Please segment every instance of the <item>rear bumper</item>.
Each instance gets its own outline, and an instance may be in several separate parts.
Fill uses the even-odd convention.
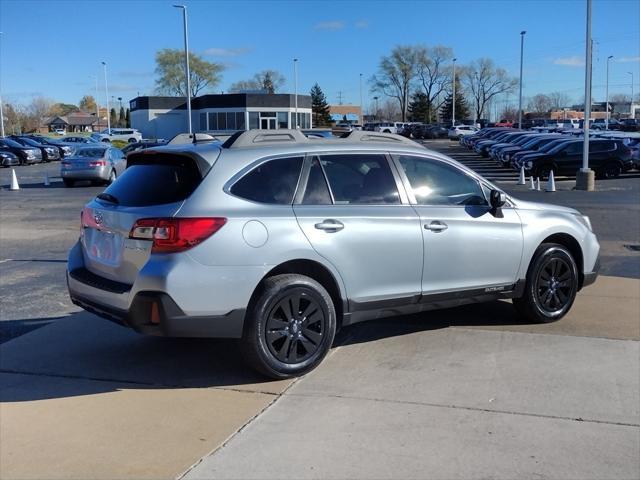
[[[86,180],[108,180],[110,173],[110,169],[107,167],[96,167],[94,168],[61,169],[60,175],[63,179]]]
[[[138,292],[134,298],[128,310],[120,310],[109,306],[103,305],[73,293],[69,294],[73,303],[94,314],[126,327],[131,328],[139,333],[156,336],[177,337],[199,337],[238,338],[242,337],[242,329],[245,313],[244,309],[234,310],[225,315],[217,316],[188,316],[182,311],[168,294],[161,292]]]

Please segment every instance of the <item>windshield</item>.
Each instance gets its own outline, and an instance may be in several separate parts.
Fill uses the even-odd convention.
[[[9,146],[13,148],[23,148],[24,146],[13,140],[6,138],[2,140]]]
[[[547,150],[548,153],[553,154],[557,153],[559,151],[565,147],[569,142],[561,142],[561,143],[554,146],[551,149]]]
[[[77,157],[88,158],[100,158],[104,156],[106,149],[102,148],[86,148],[78,150],[76,154]]]
[[[565,138],[564,138],[562,139],[558,139],[551,142],[539,149],[540,152],[544,152],[545,153],[549,152],[557,146],[561,144],[563,144],[570,140]]]
[[[34,146],[39,146],[41,145],[37,142],[29,138],[21,138],[20,141],[26,143],[27,145]]]

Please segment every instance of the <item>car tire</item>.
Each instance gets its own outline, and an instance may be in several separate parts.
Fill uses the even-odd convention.
[[[65,179],[67,178],[63,179],[64,186],[69,188],[74,187],[75,183],[75,181],[70,179]]]
[[[117,175],[115,169],[112,169],[109,176],[108,180],[106,182],[107,185],[109,185],[113,183],[117,178]]]
[[[106,139],[102,139],[101,141],[107,143],[111,143],[109,139],[105,138]]]
[[[553,165],[549,164],[539,166],[536,170],[536,177],[537,177],[541,180],[547,180],[549,177],[551,171],[554,171],[554,177],[555,175],[555,169]]]
[[[604,166],[600,175],[601,178],[615,178],[619,176],[622,172],[622,168],[619,163],[611,162]]]
[[[527,274],[524,294],[521,298],[513,298],[513,304],[518,313],[528,321],[539,323],[548,323],[556,321],[563,317],[569,310],[574,302],[578,287],[579,278],[576,262],[567,248],[559,244],[549,243],[543,243],[537,249],[530,264]]]
[[[128,141],[128,143],[135,143],[138,141],[134,138],[129,138]]]
[[[248,365],[259,372],[272,378],[281,379],[302,375],[314,369],[324,358],[332,345],[336,330],[336,312],[330,295],[320,283],[306,276],[295,274],[282,274],[265,279],[256,293],[247,311],[240,348]]]

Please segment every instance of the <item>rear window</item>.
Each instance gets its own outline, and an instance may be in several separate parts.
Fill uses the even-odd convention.
[[[296,189],[302,166],[303,157],[290,157],[270,160],[256,167],[235,183],[230,189],[230,193],[239,197],[256,202],[270,204],[291,204]]]
[[[158,155],[155,161],[151,158],[138,161],[134,164],[129,166],[116,182],[111,185],[104,191],[117,199],[119,205],[136,207],[166,204],[182,201],[193,193],[202,180],[202,176],[196,164],[192,159],[178,156]]]
[[[100,158],[104,156],[105,152],[106,149],[98,148],[90,148],[86,149],[81,149],[77,151],[76,156],[86,158]]]

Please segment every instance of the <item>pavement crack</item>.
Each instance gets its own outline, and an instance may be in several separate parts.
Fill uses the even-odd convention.
[[[523,416],[552,419],[589,423],[603,424],[619,426],[634,427],[640,427],[640,423],[635,423],[608,421],[578,417],[571,417],[541,414],[526,412],[519,412],[507,410],[480,408],[480,407],[465,406],[450,404],[445,404],[429,402],[423,402],[404,400],[395,400],[346,395],[321,395],[298,393],[288,393],[289,396],[294,396],[314,398],[326,397],[330,398],[343,399],[360,400],[377,402],[395,404],[400,404],[464,410],[491,413],[497,413],[518,416]]]

